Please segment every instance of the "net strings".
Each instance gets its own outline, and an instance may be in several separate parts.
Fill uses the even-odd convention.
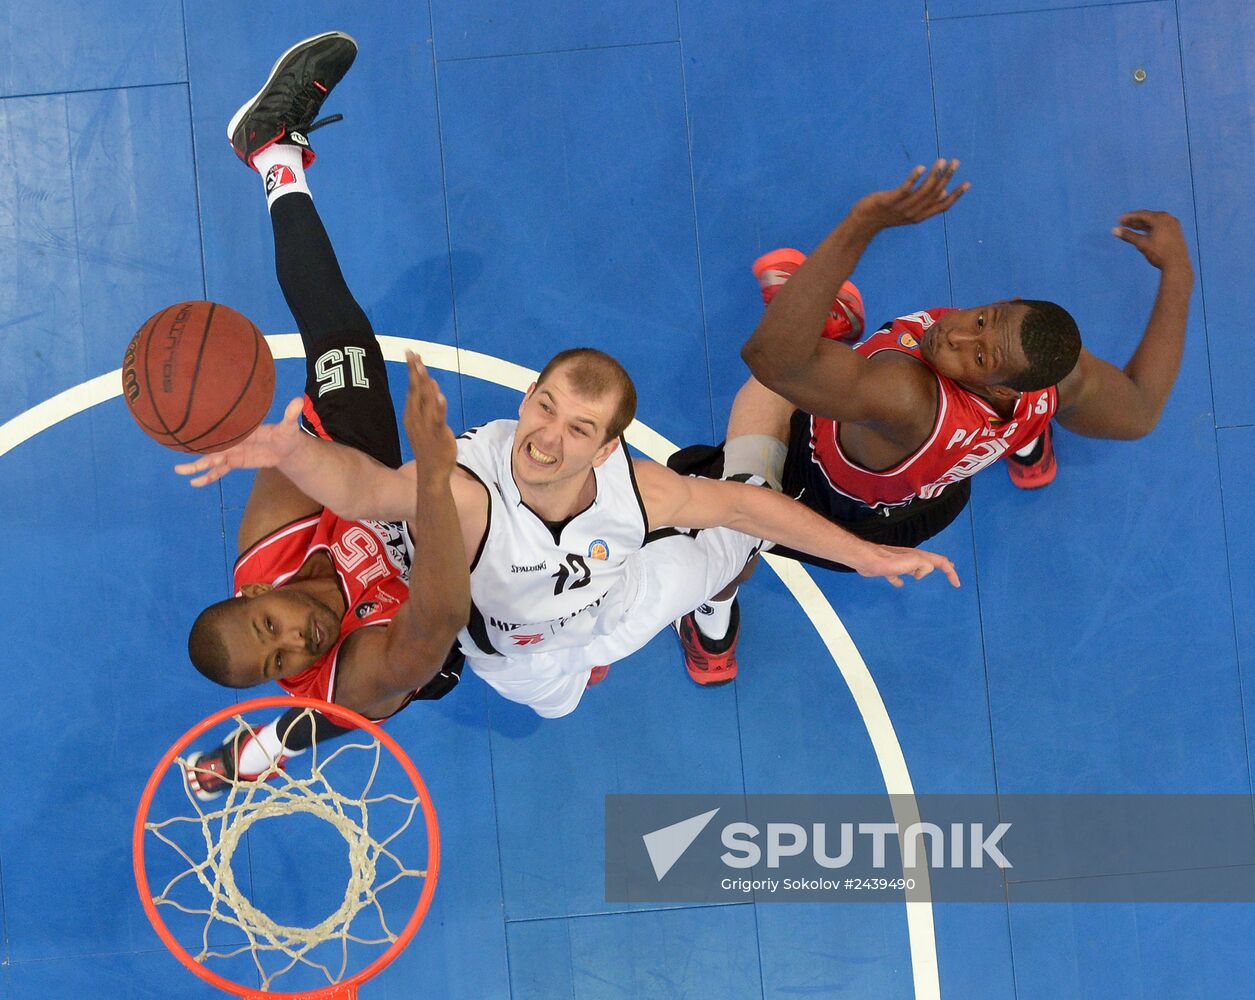
[[[317,970],[331,986],[342,981],[347,970],[349,941],[365,945],[387,945],[396,941],[378,897],[380,893],[405,880],[426,878],[426,871],[407,867],[388,847],[410,827],[421,800],[392,794],[370,795],[380,767],[382,748],[378,741],[342,744],[321,760],[317,741],[312,748],[310,777],[297,779],[279,767],[272,756],[267,769],[254,780],[238,780],[230,785],[223,807],[207,811],[183,781],[184,792],[196,815],[145,823],[145,828],[176,852],[188,867],[173,877],[153,902],[205,918],[197,961],[228,959],[250,952],[264,991],[299,964]],[[313,927],[281,925],[255,905],[239,887],[231,862],[249,829],[260,820],[299,813],[310,815],[331,825],[347,844],[350,873],[343,899],[334,911]],[[358,797],[346,795],[333,788],[323,772],[339,758],[353,750],[373,754],[369,775]],[[390,801],[407,807],[403,821],[395,830],[378,840],[370,825],[370,807]],[[236,928],[246,936],[243,945],[218,951],[209,941],[215,923]],[[205,907],[193,907],[172,897],[173,893],[195,879],[209,896]],[[367,910],[377,916],[379,931],[367,937],[353,932],[353,923]],[[203,842],[204,852],[193,854],[175,839],[178,831],[199,826],[198,848]],[[338,963],[310,953],[329,941],[339,944]],[[246,733],[256,736],[254,728],[238,715],[233,740]],[[198,771],[182,757],[175,762],[185,771]]]

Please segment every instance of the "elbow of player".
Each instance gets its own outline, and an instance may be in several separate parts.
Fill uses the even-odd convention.
[[[1129,428],[1129,432],[1124,437],[1125,440],[1137,440],[1145,437],[1152,433],[1158,425],[1159,419],[1159,414],[1157,413],[1148,416],[1142,419],[1133,426]]]
[[[1129,419],[1123,439],[1128,440],[1136,440],[1147,436],[1157,427],[1167,399],[1157,404],[1148,401],[1136,412],[1129,415]]]
[[[762,349],[753,338],[744,344],[740,352],[741,358],[756,376],[758,375],[758,369],[762,364]]]
[[[764,387],[774,392],[782,393],[786,378],[786,371],[771,353],[751,339],[741,349],[741,357],[749,368],[754,378]]]
[[[1110,440],[1127,441],[1134,441],[1148,436],[1155,428],[1158,422],[1158,414],[1146,416],[1131,416],[1117,426],[1107,428],[1105,432],[1099,435]]]

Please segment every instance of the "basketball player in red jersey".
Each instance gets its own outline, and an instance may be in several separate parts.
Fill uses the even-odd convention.
[[[1005,456],[1015,484],[1030,489],[1049,484],[1057,468],[1049,436],[1052,418],[1077,434],[1129,440],[1149,433],[1157,423],[1180,368],[1193,275],[1190,254],[1177,219],[1163,212],[1137,211],[1122,216],[1113,234],[1134,245],[1161,274],[1157,298],[1141,342],[1123,370],[1086,352],[1072,316],[1052,302],[1015,299],[969,309],[930,309],[899,318],[854,348],[848,345],[862,334],[862,301],[849,279],[865,247],[883,229],[920,222],[949,209],[970,185],[948,189],[959,162],[938,160],[929,171],[919,166],[899,187],[863,197],[808,259],[794,250],[774,251],[753,265],[769,308],[741,354],[754,374],[734,401],[724,453],[700,447],[677,453],[669,464],[680,471],[761,476],[853,533],[883,544],[915,546],[942,530],[961,512],[970,496],[970,476]],[[721,683],[735,677],[735,584],[677,623],[690,675],[700,683]],[[835,570],[846,568],[778,548],[774,551]]]
[[[411,355],[405,428],[418,462],[405,523],[345,520],[311,499],[275,468],[258,471],[240,526],[233,597],[201,612],[190,633],[189,654],[195,666],[211,680],[238,689],[274,680],[291,693],[332,701],[375,719],[387,718],[415,699],[440,698],[457,684],[462,664],[454,642],[469,613],[469,580],[450,483],[458,448],[446,421],[446,401],[418,359]],[[323,100],[352,64],[357,48],[350,36],[331,31],[297,44],[280,57],[260,92],[233,117],[227,135],[240,158],[263,177],[273,229],[278,279],[301,334],[306,356],[306,388],[301,416],[307,433],[353,445],[393,469],[403,464],[384,358],[367,317],[349,291],[306,185],[304,171],[315,159],[307,138]],[[189,758],[188,785],[202,800],[218,796],[235,777],[255,777],[319,740],[346,732],[322,715],[310,722],[295,708],[247,739]]]

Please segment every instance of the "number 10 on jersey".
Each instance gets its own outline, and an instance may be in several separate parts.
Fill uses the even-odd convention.
[[[565,557],[564,563],[560,564],[558,570],[552,575],[555,579],[554,595],[557,596],[568,590],[574,590],[588,585],[591,579],[591,572],[584,558],[578,554],[568,553]]]

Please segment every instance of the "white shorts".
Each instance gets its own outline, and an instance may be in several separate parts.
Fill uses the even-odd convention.
[[[620,616],[612,630],[579,647],[510,656],[485,656],[477,650],[466,653],[467,664],[505,698],[532,707],[542,718],[562,717],[575,709],[583,695],[592,667],[618,662],[645,646],[654,636],[727,586],[737,576],[761,545],[761,540],[727,528],[703,529],[694,535],[674,534],[650,542],[626,562],[623,583],[611,597],[615,604],[602,613]]]

